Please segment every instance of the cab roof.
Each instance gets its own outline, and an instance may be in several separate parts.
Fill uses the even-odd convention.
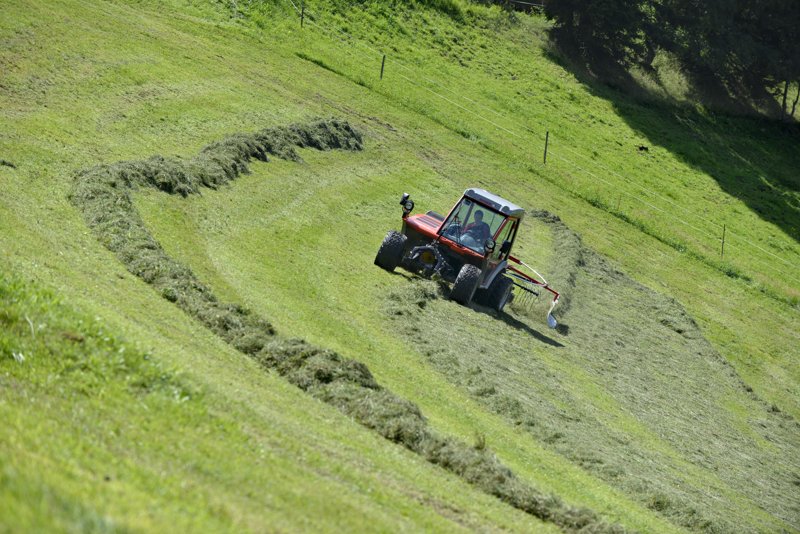
[[[483,189],[471,188],[464,191],[464,196],[471,199],[486,205],[507,216],[516,217],[521,219],[525,213],[524,209],[506,200]]]

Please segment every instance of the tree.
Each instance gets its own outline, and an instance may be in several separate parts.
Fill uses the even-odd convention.
[[[565,51],[579,55],[594,65],[616,64],[622,66],[628,66],[637,61],[645,51],[642,28],[645,17],[642,0],[598,0],[591,2],[583,0],[550,0],[545,3],[545,16],[555,22],[551,36]]]
[[[741,78],[747,83],[751,92],[767,89],[774,89],[781,100],[780,111],[781,119],[787,119],[793,114],[796,107],[796,99],[790,113],[788,95],[792,82],[800,83],[800,7],[798,0],[763,0],[751,3],[741,2],[735,16],[736,32],[743,37],[739,49],[742,66]]]
[[[591,69],[607,75],[615,67],[626,69],[635,64],[650,69],[659,49],[667,51],[677,58],[699,92],[715,101],[777,111],[785,120],[792,116],[800,97],[800,0],[593,0],[547,0],[544,14],[555,23],[551,35],[562,51],[586,61]],[[792,101],[788,96],[794,83],[798,84],[798,96]]]

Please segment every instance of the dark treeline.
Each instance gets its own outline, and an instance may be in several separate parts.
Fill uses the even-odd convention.
[[[652,70],[658,51],[668,52],[676,58],[696,90],[713,100],[758,107],[788,120],[793,116],[800,98],[800,0],[546,0],[545,15],[555,22],[551,35],[560,50],[575,59],[581,59],[597,74],[606,75],[624,71],[635,65]]]

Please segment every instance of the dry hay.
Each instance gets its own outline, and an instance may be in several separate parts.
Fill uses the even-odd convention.
[[[544,330],[545,298],[526,310],[514,302],[509,313],[461,313],[455,322],[445,294],[432,281],[413,279],[386,296],[386,320],[423,354],[434,368],[484,406],[503,417],[547,447],[681,527],[706,532],[758,530],[743,520],[747,518],[732,494],[769,514],[778,525],[800,525],[800,510],[795,499],[800,462],[799,423],[757,397],[730,365],[704,337],[700,328],[678,302],[633,280],[592,250],[554,214],[533,211],[533,224],[543,224],[552,234],[555,252],[546,271],[551,284],[565,295],[556,310],[561,325],[553,340],[535,329]],[[730,407],[745,412],[750,419],[743,421]]]

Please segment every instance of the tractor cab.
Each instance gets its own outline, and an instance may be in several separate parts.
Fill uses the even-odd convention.
[[[501,260],[510,253],[518,226],[524,214],[523,209],[482,189],[468,189],[443,222],[437,233],[441,238],[482,256],[486,256],[488,251],[491,259]]]

